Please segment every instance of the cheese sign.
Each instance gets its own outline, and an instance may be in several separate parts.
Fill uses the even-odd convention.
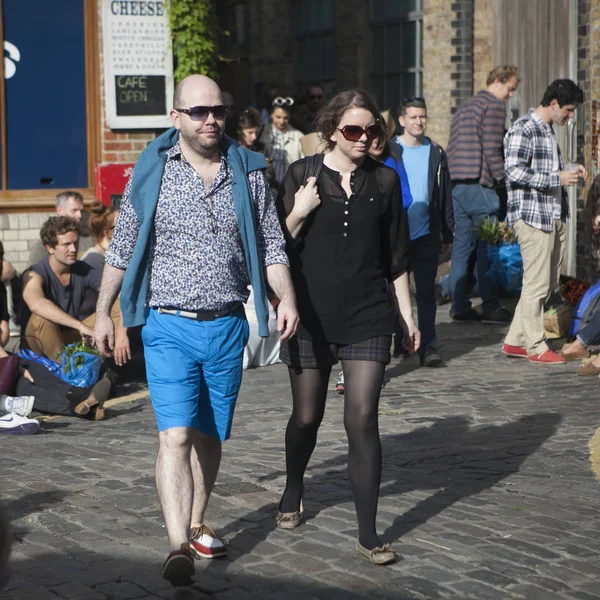
[[[102,0],[103,16],[104,79],[106,90],[107,122],[111,129],[156,129],[169,127],[171,123],[169,116],[173,92],[173,59],[165,3],[158,1],[125,0],[121,1]]]

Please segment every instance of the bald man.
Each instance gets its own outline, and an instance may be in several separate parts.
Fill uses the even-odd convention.
[[[265,158],[247,150],[223,134],[227,114],[219,86],[206,76],[192,75],[177,85],[170,114],[174,127],[155,140],[140,157],[122,198],[120,214],[108,252],[97,309],[95,339],[106,356],[114,349],[114,329],[108,312],[120,289],[124,326],[142,325],[149,390],[159,430],[159,447],[156,465],[157,488],[170,542],[170,553],[163,566],[163,576],[175,586],[189,584],[194,571],[193,558],[224,557],[228,548],[203,518],[219,467],[222,441],[229,439],[234,409],[241,383],[243,350],[249,334],[243,306],[248,299],[248,284],[253,285],[260,335],[268,336],[268,313],[264,277],[279,298],[278,325],[282,341],[294,335],[298,319],[282,233],[264,174]]]

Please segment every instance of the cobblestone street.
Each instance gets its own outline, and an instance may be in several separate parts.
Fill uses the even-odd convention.
[[[385,599],[600,599],[600,484],[593,473],[588,445],[600,422],[598,377],[575,377],[578,363],[548,367],[503,357],[499,351],[505,328],[474,323],[450,324],[443,306],[438,334],[446,368],[420,369],[416,357],[389,365],[382,394],[380,423],[384,457],[378,528],[404,558],[392,566],[374,567],[355,553],[355,517],[346,470],[346,443],[342,420],[343,398],[333,391],[338,371],[333,371],[330,397],[317,447],[307,473],[304,507],[307,523],[293,532],[275,530],[275,512],[284,481],[284,431],[291,405],[287,370],[282,364],[246,372],[230,442],[225,445],[222,466],[207,516],[230,543],[228,559],[196,562],[195,586],[174,590],[159,575],[169,547],[154,488],[153,467],[156,448],[155,424],[149,400],[141,393],[113,406],[106,422],[97,424],[66,418],[46,420],[39,435],[0,439],[3,468],[0,495],[7,504],[14,530],[13,577],[1,598],[20,600],[165,598],[230,600]]]

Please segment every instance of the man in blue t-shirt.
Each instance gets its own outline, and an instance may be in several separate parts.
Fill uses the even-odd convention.
[[[452,233],[454,222],[450,179],[446,154],[440,146],[425,135],[427,124],[427,110],[424,98],[406,98],[399,108],[399,123],[404,129],[403,134],[395,138],[407,174],[412,200],[407,209],[410,237],[409,256],[416,289],[419,328],[421,332],[420,362],[422,366],[434,367],[442,364],[442,359],[437,349],[435,326],[436,311],[435,284],[440,253],[447,253],[452,242]]]

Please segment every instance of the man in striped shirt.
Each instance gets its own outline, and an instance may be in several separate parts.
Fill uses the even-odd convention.
[[[551,292],[557,291],[566,238],[566,222],[569,215],[565,186],[576,185],[580,177],[587,178],[586,169],[581,165],[574,165],[565,170],[554,130],[555,125],[562,126],[573,116],[578,104],[583,103],[583,92],[572,80],[562,79],[553,82],[546,91],[539,106],[515,122],[508,132],[504,141],[505,155],[505,168],[508,185],[508,221],[514,228],[523,259],[524,274],[521,297],[502,350],[505,355],[527,358],[534,364],[563,364],[566,359],[550,350],[545,340],[543,318],[545,301]]]
[[[451,259],[452,303],[451,315],[454,320],[481,320],[485,322],[500,323],[510,323],[510,314],[500,306],[496,287],[486,276],[489,266],[486,245],[473,230],[486,218],[497,219],[500,212],[500,199],[494,187],[503,184],[505,178],[502,144],[505,128],[505,104],[514,95],[519,83],[517,66],[500,66],[491,71],[487,80],[487,88],[464,102],[453,117],[447,154],[453,187],[452,193],[456,226]],[[476,252],[477,270],[483,310],[481,314],[472,308],[469,298],[469,276]]]

